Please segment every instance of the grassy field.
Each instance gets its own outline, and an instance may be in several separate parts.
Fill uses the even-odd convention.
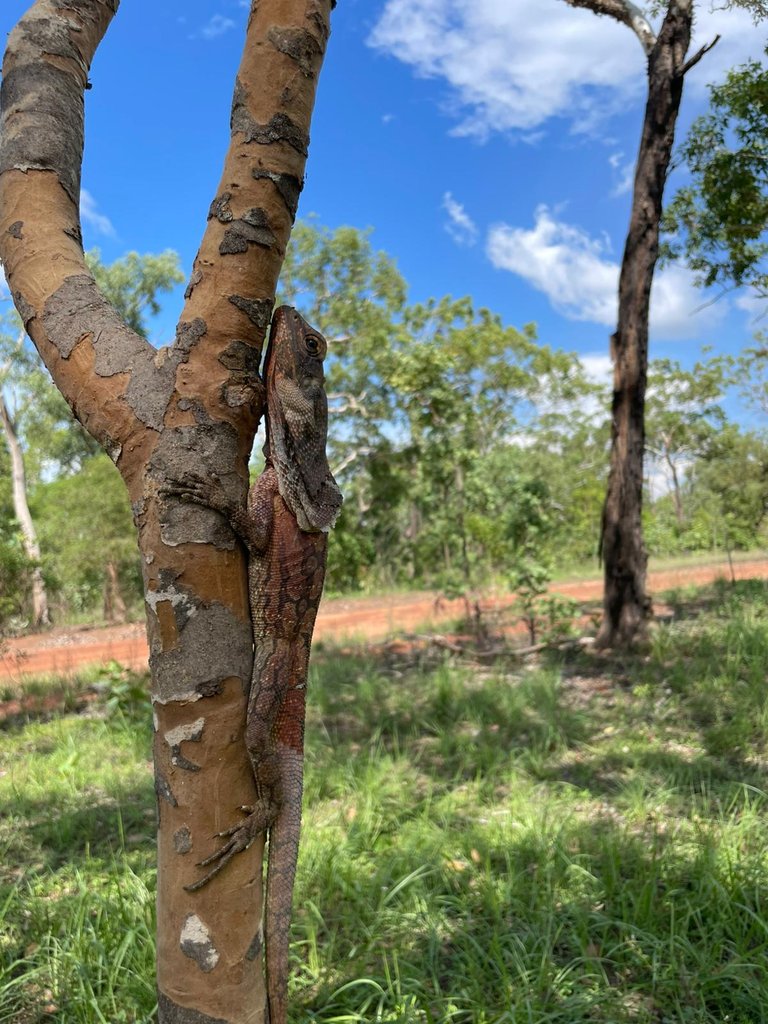
[[[765,771],[768,742],[768,585],[754,581],[673,596],[675,619],[656,628],[647,650],[621,660],[584,652],[530,666],[506,660],[483,668],[418,654],[374,658],[325,648],[317,652],[312,669],[305,824],[293,933],[294,1021],[506,1024],[664,1022],[750,1024],[768,1021],[768,808]],[[0,952],[0,1022],[150,1023],[153,1013],[154,812],[148,707],[128,682],[115,672],[99,701],[45,720],[8,723],[0,756]]]

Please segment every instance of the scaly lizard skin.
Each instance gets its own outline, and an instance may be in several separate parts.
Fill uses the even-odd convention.
[[[248,848],[262,832],[268,835],[267,885],[264,923],[269,1024],[286,1024],[288,961],[292,894],[298,854],[303,782],[303,749],[307,674],[311,640],[325,575],[327,536],[340,511],[342,497],[330,471],[326,456],[327,404],[322,363],[328,349],[324,338],[293,309],[284,305],[274,312],[263,374],[267,399],[265,469],[250,490],[247,510],[231,505],[218,486],[196,477],[169,486],[165,492],[222,512],[249,550],[249,592],[254,643],[254,666],[247,709],[246,742],[253,769],[257,799],[254,806],[241,808],[245,819],[219,834],[226,842],[199,865],[212,869],[187,889],[193,892],[208,883],[240,852]]]

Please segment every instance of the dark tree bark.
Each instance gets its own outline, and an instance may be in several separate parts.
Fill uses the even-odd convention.
[[[604,614],[597,642],[604,647],[626,646],[642,634],[651,613],[651,602],[646,590],[647,555],[643,539],[642,516],[645,399],[647,380],[650,293],[658,253],[663,194],[669,168],[685,73],[701,58],[708,46],[686,61],[691,35],[694,0],[670,0],[660,31],[656,37],[636,5],[625,0],[565,0],[572,6],[586,7],[599,14],[611,16],[634,29],[648,57],[648,95],[635,175],[630,222],[621,265],[617,329],[610,342],[613,361],[612,441],[609,479],[603,511],[600,549],[604,564]]]

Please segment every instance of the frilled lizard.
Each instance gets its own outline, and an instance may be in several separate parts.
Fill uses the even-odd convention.
[[[326,451],[328,417],[323,368],[327,347],[325,339],[291,307],[282,306],[274,312],[263,374],[267,402],[265,468],[249,491],[247,509],[233,505],[215,482],[194,477],[166,487],[167,493],[221,512],[248,549],[249,595],[254,644],[254,665],[247,708],[246,743],[253,770],[257,797],[255,805],[240,809],[246,817],[217,836],[223,840],[221,847],[199,864],[211,870],[187,889],[194,892],[208,883],[263,832],[268,836],[267,886],[264,924],[269,1024],[286,1024],[290,916],[301,820],[305,702],[310,645],[325,574],[327,535],[339,513],[343,499],[329,468]]]

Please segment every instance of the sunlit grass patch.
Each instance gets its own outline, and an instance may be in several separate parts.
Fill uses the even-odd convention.
[[[737,584],[700,592],[654,633],[647,648],[628,658],[582,653],[533,668],[516,663],[470,668],[452,660],[402,670],[382,659],[324,648],[313,661],[310,685],[305,820],[293,925],[293,1020],[300,1022],[641,1024],[757,1024],[768,1019],[768,800],[764,787],[768,596],[767,588]],[[0,1022],[150,1022],[153,1012],[153,821],[148,720],[140,704],[103,716],[69,715],[8,730],[0,759],[0,850],[4,851],[0,883]]]

